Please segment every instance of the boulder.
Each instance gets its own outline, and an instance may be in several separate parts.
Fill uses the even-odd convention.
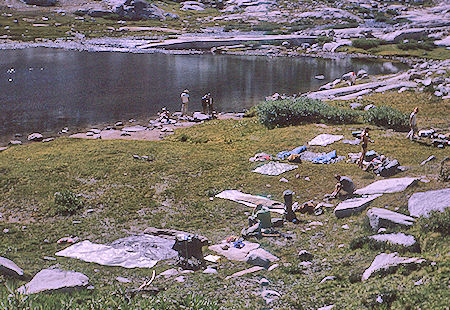
[[[13,145],[20,145],[23,143],[19,140],[12,140],[8,142],[10,143],[8,144]]]
[[[404,191],[405,189],[414,184],[418,182],[418,178],[405,177],[403,178],[394,178],[382,180],[377,181],[363,188],[356,190],[354,194],[361,195],[381,194],[388,193],[392,193]]]
[[[23,2],[29,5],[44,6],[55,6],[58,2],[58,0],[23,0]]]
[[[114,12],[122,18],[125,18],[133,20],[152,19],[161,20],[159,19],[164,19],[164,11],[156,6],[155,4],[151,4],[143,0],[126,0],[123,4],[116,7]]]
[[[0,257],[0,274],[10,276],[18,277],[22,277],[24,274],[23,270],[19,267],[12,261],[6,258],[2,257]]]
[[[312,254],[309,252],[305,250],[300,250],[298,254],[298,258],[302,261],[309,261],[313,258],[313,254]]]
[[[418,40],[427,37],[427,32],[428,32],[426,28],[407,28],[409,29],[404,29],[395,31],[382,36],[381,39],[390,42],[398,43],[401,42],[406,39],[411,39]]]
[[[367,237],[370,239],[372,239],[379,242],[385,242],[394,245],[398,245],[406,247],[411,247],[415,245],[416,243],[414,236],[403,234],[405,233],[393,233],[389,234],[379,234]]]
[[[414,193],[408,201],[408,210],[411,216],[418,217],[429,217],[431,211],[435,211],[444,212],[445,208],[450,207],[450,188],[445,188],[447,189],[436,190],[424,192]]]
[[[414,257],[410,258],[406,257],[399,257],[397,252],[388,254],[384,253],[377,255],[372,263],[369,268],[365,270],[362,276],[362,281],[366,281],[372,274],[382,271],[388,272],[393,269],[397,266],[401,264],[419,264],[424,262],[425,260],[420,258]]]
[[[7,150],[9,148],[7,147],[0,147],[0,152],[3,151]]]
[[[34,133],[30,134],[27,138],[28,141],[41,141],[43,139],[43,135],[39,133]]]
[[[381,208],[373,207],[367,211],[367,216],[369,220],[370,225],[374,231],[377,231],[380,227],[384,227],[388,226],[397,225],[411,226],[415,222],[414,218],[396,212]]]
[[[267,269],[270,265],[270,263],[278,260],[278,258],[267,251],[261,248],[259,248],[249,252],[249,253],[246,257],[246,262],[250,264],[255,266],[259,266],[263,267]]]
[[[339,218],[348,217],[352,215],[353,214],[361,212],[375,199],[383,195],[381,194],[372,194],[374,195],[369,195],[366,197],[354,198],[348,199],[338,204],[334,211],[335,216]]]
[[[32,294],[44,291],[65,290],[69,290],[84,287],[88,285],[89,279],[87,276],[81,273],[72,271],[66,271],[55,268],[53,269],[46,269],[42,270],[36,274],[30,282],[18,288],[17,291],[22,294]]]
[[[360,78],[363,76],[368,74],[366,70],[362,69],[360,69],[357,73],[357,77]]]

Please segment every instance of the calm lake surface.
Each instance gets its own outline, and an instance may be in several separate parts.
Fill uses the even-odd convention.
[[[191,100],[190,110],[201,110],[200,97],[210,91],[215,100],[215,109],[220,112],[238,112],[257,103],[275,92],[290,94],[317,89],[325,83],[339,77],[344,73],[364,69],[370,74],[386,74],[405,69],[406,65],[388,62],[371,62],[367,60],[346,58],[336,60],[302,57],[298,58],[279,57],[275,58],[248,56],[137,54],[110,52],[83,52],[41,48],[18,50],[0,50],[0,139],[11,139],[14,133],[49,132],[57,131],[66,126],[72,129],[96,124],[113,123],[118,120],[139,119],[147,119],[155,115],[164,105],[172,112],[180,109],[180,92],[186,88],[190,90]],[[326,80],[319,81],[313,77],[322,73]]]

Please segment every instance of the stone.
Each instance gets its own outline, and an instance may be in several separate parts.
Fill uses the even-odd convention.
[[[376,106],[372,104],[369,104],[364,107],[364,111],[368,111],[369,110],[376,107]]]
[[[268,304],[274,301],[276,298],[281,297],[281,294],[273,290],[269,290],[265,289],[261,292],[261,296],[267,304]]]
[[[443,189],[424,192],[415,193],[409,198],[408,203],[408,210],[411,216],[418,217],[428,217],[432,211],[436,211],[443,212],[445,208],[450,207],[450,188]]]
[[[354,102],[350,104],[350,108],[353,109],[358,109],[362,107],[362,104],[357,102]]]
[[[317,75],[316,74],[315,79],[321,80],[325,79],[325,76],[323,75]]]
[[[19,140],[12,140],[8,142],[10,143],[8,144],[13,145],[20,145],[23,143]]]
[[[218,273],[216,269],[212,267],[208,266],[203,272],[205,274],[216,274]]]
[[[132,283],[130,282],[132,281],[127,278],[119,276],[117,276],[116,279],[118,282],[123,283]]]
[[[51,137],[49,138],[43,139],[42,141],[43,143],[47,143],[52,141],[55,139]]]
[[[185,281],[185,277],[183,276],[178,276],[180,277],[176,277],[174,280],[180,283],[186,282]]]
[[[162,276],[167,278],[173,276],[178,275],[179,273],[177,269],[173,268],[172,268],[170,269],[169,269],[159,274],[159,276]]]
[[[357,73],[357,77],[360,78],[363,76],[368,74],[366,70],[362,69],[360,69]]]
[[[411,226],[415,222],[414,218],[396,212],[381,208],[374,207],[369,209],[367,213],[367,217],[369,218],[370,225],[375,232],[381,227],[391,226],[396,224],[398,225]]]
[[[414,184],[418,182],[418,178],[405,177],[403,178],[393,178],[381,180],[375,182],[363,188],[356,190],[354,194],[361,195],[368,195],[377,194],[392,193],[404,191],[405,189]]]
[[[10,276],[18,277],[22,277],[24,274],[23,270],[19,267],[12,261],[6,258],[2,257],[0,257],[0,274]]]
[[[127,0],[120,5],[115,7],[115,13],[122,18],[126,18],[132,20],[153,19],[160,20],[165,18],[164,15],[165,12],[154,4],[153,3],[149,3],[143,0]]]
[[[300,250],[298,254],[298,258],[302,261],[309,261],[313,259],[313,254],[312,254],[309,252],[305,250]]]
[[[22,1],[29,5],[44,6],[55,6],[57,4],[58,0],[24,0]]]
[[[278,260],[278,258],[267,251],[261,248],[259,248],[252,251],[247,255],[246,260],[247,263],[255,266],[259,266],[263,267],[267,269],[270,265],[270,263]]]
[[[39,133],[34,133],[30,134],[27,138],[28,141],[41,141],[43,139],[43,135]]]
[[[388,254],[386,253],[382,253],[376,256],[369,268],[365,270],[362,276],[362,281],[366,281],[369,277],[375,273],[382,271],[389,272],[389,270],[401,264],[419,264],[425,262],[425,260],[420,258],[414,257],[410,258],[406,257],[399,257],[397,252]]]
[[[320,283],[321,284],[327,281],[334,280],[335,280],[336,277],[334,276],[327,276],[321,280]]]
[[[400,245],[406,247],[410,247],[415,245],[416,243],[414,236],[403,234],[405,233],[393,233],[389,234],[381,234],[370,236],[367,238],[375,240],[379,242],[386,242],[393,245]]]
[[[7,147],[0,147],[0,152],[3,151],[7,150],[9,148]]]
[[[327,305],[329,306],[324,306],[317,309],[318,310],[331,310],[336,306],[334,305]]]
[[[248,269],[237,272],[231,275],[226,277],[225,279],[227,280],[231,278],[238,277],[242,276],[243,275],[252,273],[260,271],[264,269],[264,267],[256,266],[255,266]]]
[[[361,212],[369,206],[371,202],[383,194],[373,194],[366,197],[354,198],[348,199],[338,204],[334,211],[335,216],[338,218],[348,217],[354,214]]]
[[[258,249],[260,245],[258,243],[254,243],[247,241],[243,241],[244,247],[240,248],[240,249],[235,247],[230,243],[225,243],[214,245],[209,246],[210,250],[214,251],[230,260],[237,261],[245,261],[249,253],[254,250]]]
[[[42,270],[36,274],[30,282],[18,288],[17,291],[22,294],[32,294],[44,291],[65,290],[69,290],[88,286],[89,278],[85,275],[81,273],[72,271],[66,271],[55,268],[52,269],[46,269]]]
[[[389,42],[399,43],[406,39],[411,39],[418,40],[423,38],[427,36],[427,32],[428,30],[424,28],[408,28],[406,29],[398,30],[384,35],[380,38],[382,39]]]
[[[422,166],[431,161],[436,159],[437,158],[433,155],[430,156],[420,164]]]

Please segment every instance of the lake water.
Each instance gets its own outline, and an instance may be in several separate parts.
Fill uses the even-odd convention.
[[[296,58],[278,57],[274,58],[253,56],[198,55],[135,54],[111,52],[83,52],[41,48],[32,48],[19,50],[0,50],[0,139],[11,139],[14,133],[47,132],[57,131],[64,127],[77,128],[96,124],[113,123],[118,120],[139,119],[147,119],[155,115],[164,105],[172,112],[180,109],[180,92],[186,88],[190,90],[191,100],[190,110],[201,110],[200,97],[210,91],[214,99],[216,110],[220,112],[238,112],[259,102],[267,96],[276,92],[290,94],[317,89],[325,83],[339,77],[344,73],[364,69],[370,74],[384,74],[393,73],[406,68],[404,64],[387,62],[373,62],[361,59],[326,59],[303,57]],[[313,77],[322,73],[326,80],[319,81]]]

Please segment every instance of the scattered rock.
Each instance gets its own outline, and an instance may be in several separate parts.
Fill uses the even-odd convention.
[[[263,267],[267,269],[270,265],[270,263],[278,260],[278,258],[267,251],[261,248],[259,248],[252,251],[248,254],[246,258],[246,262],[250,264],[255,266],[259,266]]]
[[[450,207],[450,187],[445,189],[415,193],[412,195],[408,201],[408,210],[411,216],[418,217],[429,217],[431,211],[435,211],[444,212],[445,208]]]
[[[55,139],[51,137],[49,138],[44,139],[41,141],[45,143],[53,141]]]
[[[216,269],[210,266],[208,266],[203,272],[203,273],[208,274],[216,274],[218,273]]]
[[[334,280],[335,280],[336,277],[334,276],[327,276],[321,280],[320,283],[321,284],[327,281]]]
[[[415,245],[416,243],[415,237],[410,235],[406,235],[403,233],[393,233],[389,234],[380,234],[367,237],[374,240],[375,240],[379,242],[386,242],[390,244],[396,245],[400,245],[406,247],[410,247]]]
[[[361,212],[368,207],[371,202],[382,195],[383,194],[375,194],[373,195],[369,195],[366,197],[354,198],[348,199],[338,204],[334,211],[335,216],[339,218],[348,217],[352,215],[353,214]]]
[[[43,135],[39,133],[34,133],[30,134],[27,138],[28,141],[42,141],[43,137]]]
[[[7,147],[0,147],[0,152],[3,151],[7,150],[9,148]]]
[[[231,278],[238,277],[242,276],[243,275],[260,271],[264,269],[264,267],[256,266],[255,266],[248,269],[237,272],[231,275],[226,277],[225,279],[227,280]]]
[[[375,182],[363,188],[356,190],[354,194],[361,195],[368,195],[377,194],[392,193],[404,191],[405,189],[414,184],[418,182],[418,178],[405,177],[403,178],[393,178],[381,180]]]
[[[183,276],[178,276],[180,277],[176,277],[174,280],[180,283],[186,282],[185,281],[185,277]]]
[[[20,145],[23,143],[19,140],[12,140],[8,142],[10,143],[8,144],[13,145]]]
[[[63,290],[69,290],[87,286],[89,281],[88,277],[81,273],[72,271],[66,271],[55,268],[53,269],[46,269],[42,270],[36,274],[30,282],[24,285],[17,289],[18,292],[22,294],[31,294],[40,292],[44,291]]]
[[[436,159],[437,158],[433,155],[430,156],[420,164],[422,166],[431,161]]]
[[[315,79],[321,80],[325,79],[325,76],[323,75],[317,75],[316,74]]]
[[[381,227],[391,226],[395,224],[409,226],[413,225],[414,221],[414,218],[396,212],[380,208],[374,207],[369,209],[367,213],[367,217],[369,218],[370,225],[375,232]]]
[[[6,258],[2,257],[0,257],[0,274],[17,277],[22,277],[24,274],[23,270],[19,267],[12,261]]]
[[[377,255],[372,263],[369,268],[365,270],[362,276],[362,281],[366,280],[373,274],[382,271],[389,272],[389,270],[401,264],[419,264],[424,262],[425,260],[420,258],[414,257],[410,258],[406,257],[399,257],[397,252],[388,254],[384,253]]]
[[[305,250],[301,250],[298,254],[298,258],[302,261],[309,261],[313,259],[313,254],[312,254],[309,252]]]
[[[127,0],[120,5],[115,8],[115,13],[122,18],[130,19],[130,20],[153,19],[160,20],[165,18],[164,15],[165,12],[154,4],[153,3],[149,3],[143,0]]]
[[[174,268],[170,268],[172,269],[169,269],[159,274],[158,276],[162,276],[167,278],[173,276],[180,274],[178,273],[180,272],[176,269]]]
[[[118,282],[123,283],[132,283],[130,282],[132,281],[127,278],[119,276],[117,276],[116,279]]]
[[[261,296],[267,304],[268,304],[274,301],[276,298],[281,297],[281,294],[273,290],[264,290],[261,292]]]
[[[318,310],[331,310],[336,306],[334,305],[327,305],[329,306],[325,306],[317,309]]]

